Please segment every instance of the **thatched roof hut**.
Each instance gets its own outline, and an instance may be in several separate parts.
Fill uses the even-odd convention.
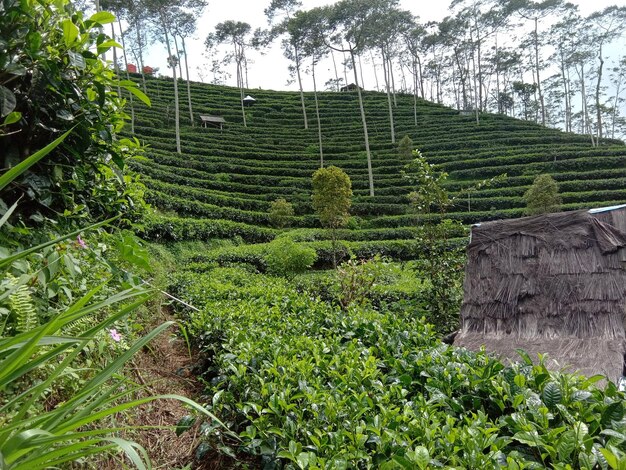
[[[461,329],[453,344],[473,349],[484,348],[512,360],[520,360],[516,349],[523,349],[535,360],[538,353],[548,353],[548,367],[565,368],[588,375],[603,374],[616,381],[622,376],[626,346],[625,326],[626,298],[626,205],[611,208],[551,214],[479,224],[473,228],[471,241],[467,249],[468,259],[465,275],[463,304],[461,310]]]

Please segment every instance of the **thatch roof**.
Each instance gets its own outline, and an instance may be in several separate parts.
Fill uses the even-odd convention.
[[[538,353],[548,353],[553,366],[566,367],[587,374],[602,373],[616,381],[622,374],[626,341],[624,326],[626,307],[626,272],[624,268],[626,233],[616,228],[626,218],[609,213],[596,214],[585,211],[576,211],[485,223],[475,227],[467,250],[468,256],[464,286],[464,299],[461,310],[461,329],[454,344],[477,350],[480,346],[514,360],[520,359],[515,349],[524,349],[535,359]]]

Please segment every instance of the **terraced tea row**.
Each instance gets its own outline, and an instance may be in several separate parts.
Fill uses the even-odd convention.
[[[158,238],[158,229],[163,239],[240,237],[249,242],[267,242],[279,233],[270,227],[268,212],[273,199],[284,198],[293,204],[295,212],[291,227],[319,227],[310,202],[311,176],[320,163],[313,95],[305,94],[310,129],[304,129],[298,93],[249,90],[257,101],[254,107],[246,109],[248,128],[243,128],[238,89],[193,83],[191,87],[195,114],[219,114],[227,120],[225,130],[190,126],[188,110],[181,103],[182,155],[175,152],[173,121],[173,88],[171,80],[149,79],[147,85],[153,108],[141,108],[137,114],[136,135],[150,146],[145,158],[131,165],[144,175],[148,201],[166,213],[148,222],[145,235]],[[509,177],[488,187],[459,198],[449,216],[467,223],[503,217],[523,216],[525,202],[522,196],[538,173],[549,173],[559,182],[565,210],[626,202],[626,147],[619,141],[606,141],[594,148],[587,136],[569,134],[499,115],[481,115],[478,125],[474,116],[461,116],[454,110],[418,99],[415,117],[412,96],[398,94],[394,111],[396,136],[408,135],[429,161],[450,174],[448,189],[457,192],[477,181],[503,174]],[[375,196],[370,198],[362,127],[355,93],[319,93],[319,101],[325,165],[336,165],[345,170],[352,180],[354,194],[352,232],[344,232],[341,237],[349,244],[366,243],[369,237],[394,248],[380,251],[406,254],[413,243],[413,229],[419,222],[408,202],[407,195],[414,189],[402,175],[405,163],[391,139],[386,95],[373,92],[363,93],[370,137]]]

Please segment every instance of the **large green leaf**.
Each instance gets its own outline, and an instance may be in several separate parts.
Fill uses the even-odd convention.
[[[111,23],[115,21],[116,19],[115,15],[109,12],[105,11],[101,11],[92,15],[89,19],[89,21],[91,21],[95,23],[104,24]]]
[[[63,36],[65,44],[68,48],[73,45],[77,38],[79,34],[79,30],[78,28],[71,19],[64,19],[61,24],[63,31]]]
[[[553,381],[546,383],[543,391],[542,396],[544,402],[548,408],[553,408],[562,401],[562,393],[561,388],[559,384]]]

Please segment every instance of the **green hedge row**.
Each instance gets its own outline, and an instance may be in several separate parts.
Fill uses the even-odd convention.
[[[275,236],[277,232],[272,229],[225,220],[211,219],[196,219],[156,215],[144,216],[141,226],[136,227],[137,234],[144,239],[157,242],[167,242],[189,240],[207,241],[218,238],[223,239],[240,238],[249,243],[262,243],[271,241]]]

